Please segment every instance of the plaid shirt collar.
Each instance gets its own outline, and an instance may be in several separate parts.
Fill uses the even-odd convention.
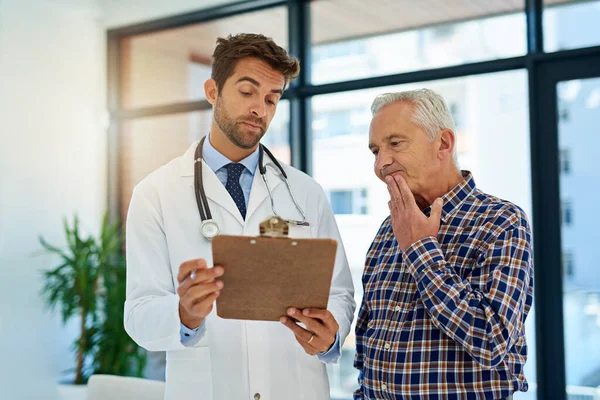
[[[460,182],[451,190],[442,196],[443,205],[441,217],[442,222],[446,223],[470,195],[475,191],[476,187],[475,181],[471,172],[466,170],[462,170],[461,173],[464,179]],[[431,210],[431,205],[422,210],[425,215],[430,216]]]

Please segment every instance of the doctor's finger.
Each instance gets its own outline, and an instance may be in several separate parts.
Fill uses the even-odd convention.
[[[314,332],[304,329],[299,326],[288,317],[282,317],[280,321],[293,332],[298,342],[302,345],[307,345],[315,349],[325,346],[325,343],[321,338],[318,333]]]
[[[222,267],[216,267],[214,268],[204,269],[196,272],[194,277],[189,276],[185,279],[181,283],[177,290],[180,296],[191,287],[196,285],[205,283],[212,282],[217,278],[222,275],[223,275],[224,271]]]
[[[323,309],[310,308],[303,310],[303,314],[304,314],[314,319],[318,319],[327,327],[329,331],[336,333],[339,329],[339,325],[333,315],[329,310]]]
[[[214,305],[215,300],[219,297],[221,291],[217,291],[208,295],[193,303],[192,310],[196,313],[200,312],[206,315],[211,311]]]
[[[180,298],[180,302],[185,309],[193,315],[198,315],[198,311],[206,308],[213,303],[215,299],[220,295],[220,290],[215,292],[211,292],[208,294],[199,298],[190,296],[185,296]]]
[[[209,276],[202,275],[198,276],[194,279],[188,278],[181,283],[177,289],[177,292],[180,297],[182,297],[193,287],[210,283],[214,283],[215,279]]]
[[[307,327],[308,333],[314,332],[317,336],[324,337],[329,335],[330,337],[331,333],[323,323],[319,320],[312,318],[306,316],[301,313],[295,313],[293,317],[297,319]],[[306,340],[309,340],[310,336],[309,334]]]
[[[310,344],[309,344],[306,342],[299,340],[298,341],[298,342],[308,355],[316,355],[320,353],[320,351],[316,348]],[[310,343],[314,343],[314,340],[313,342]]]
[[[194,260],[189,260],[182,263],[179,270],[178,277],[178,282],[181,283],[192,271],[196,270],[202,270],[208,268],[206,260],[202,259],[192,259]]]
[[[190,279],[185,279],[177,288],[177,294],[181,297],[183,297],[190,287],[194,285],[204,283],[202,282]]]
[[[185,298],[191,300],[192,304],[200,300],[204,297],[213,293],[221,290],[224,285],[222,281],[215,281],[215,282],[200,284],[192,286],[188,290],[184,295]]]
[[[310,337],[312,333],[305,329],[301,327],[289,317],[281,317],[280,322],[293,332],[296,337],[301,337],[307,339],[304,341],[307,341]]]

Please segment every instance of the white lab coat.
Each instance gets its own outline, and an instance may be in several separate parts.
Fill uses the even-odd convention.
[[[125,329],[136,343],[150,351],[167,351],[165,400],[252,400],[259,397],[263,400],[329,399],[329,385],[325,365],[315,356],[307,355],[290,330],[278,322],[228,320],[219,318],[214,311],[206,318],[198,340],[185,346],[180,341],[179,297],[176,293],[178,271],[181,263],[190,259],[203,258],[212,266],[211,245],[200,234],[200,218],[194,194],[193,165],[196,142],[184,154],[152,173],[135,187],[128,213],[126,235],[127,257],[127,294],[124,319]],[[355,308],[352,279],[334,216],[322,189],[312,178],[289,166],[284,167],[297,200],[306,214],[310,227],[290,227],[290,236],[332,238],[339,242],[328,307],[339,324],[339,333],[342,344],[349,333]],[[258,235],[259,223],[273,214],[267,190],[258,169],[255,174],[248,203],[246,221],[242,218],[233,200],[212,170],[203,164],[203,181],[213,217],[219,224],[222,234],[237,235]],[[277,212],[284,218],[302,219],[272,161],[265,154],[264,161]],[[286,273],[282,270],[273,273]]]

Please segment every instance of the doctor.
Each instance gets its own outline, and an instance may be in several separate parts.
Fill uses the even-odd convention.
[[[125,306],[125,328],[135,342],[150,351],[167,351],[166,400],[194,400],[198,399],[233,400],[329,399],[329,387],[325,364],[337,361],[341,353],[341,347],[350,330],[354,312],[353,287],[347,261],[333,214],[323,190],[312,178],[289,166],[278,167],[278,162],[258,145],[269,126],[286,85],[299,74],[299,62],[268,38],[254,33],[219,38],[213,57],[212,77],[204,83],[206,97],[213,107],[213,120],[209,136],[200,143],[195,143],[181,156],[155,171],[137,185],[133,193],[127,217],[127,296]],[[226,272],[219,266],[212,267],[210,236],[217,233],[232,235],[257,235],[260,222],[276,212],[283,218],[305,223],[289,227],[289,236],[301,238],[334,238],[339,244],[327,310],[288,310],[288,315],[303,323],[304,327],[283,316],[280,322],[225,320],[216,316],[212,308],[224,284],[218,279]],[[271,273],[286,274],[285,268]]]

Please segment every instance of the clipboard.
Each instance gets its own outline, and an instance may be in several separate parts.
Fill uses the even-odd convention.
[[[260,224],[261,236],[236,236],[220,235],[212,238],[213,264],[224,267],[224,273],[220,279],[225,283],[216,302],[217,316],[226,319],[277,321],[286,314],[289,307],[327,309],[338,243],[332,239],[299,239],[287,237],[289,226],[281,217],[271,217]]]

